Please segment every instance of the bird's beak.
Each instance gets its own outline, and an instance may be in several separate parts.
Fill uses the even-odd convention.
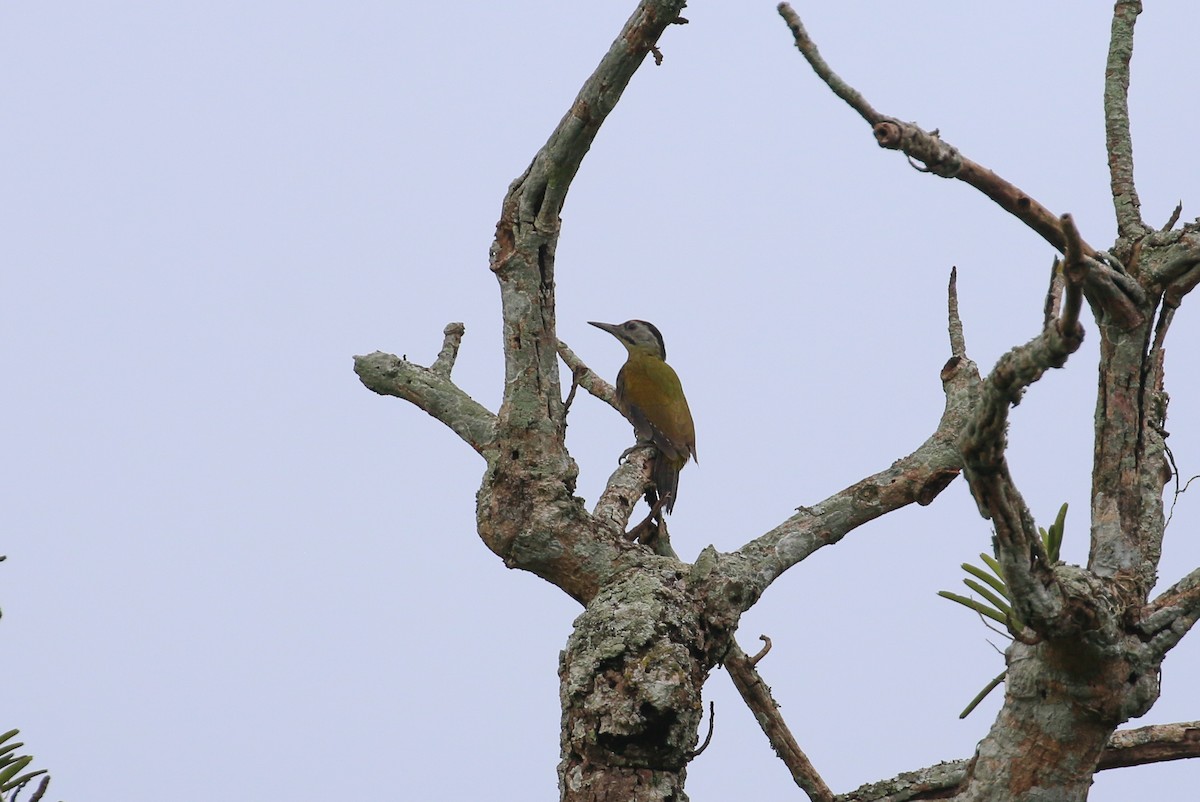
[[[612,324],[600,322],[589,321],[589,325],[591,325],[606,331],[614,336],[618,336],[618,332],[620,329],[620,324]]]

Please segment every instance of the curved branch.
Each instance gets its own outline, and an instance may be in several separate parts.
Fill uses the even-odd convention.
[[[615,391],[614,387],[589,368],[563,341],[559,340],[557,347],[558,354],[566,366],[571,370],[577,384],[593,396],[606,403],[619,412],[615,397]]]
[[[961,470],[963,458],[956,443],[976,402],[980,381],[978,369],[965,355],[965,345],[958,316],[956,287],[952,276],[948,304],[950,341],[954,354],[942,369],[941,376],[946,403],[937,429],[920,447],[883,470],[852,485],[811,507],[801,507],[796,514],[772,530],[743,546],[722,569],[727,577],[736,578],[732,587],[738,590],[734,602],[742,609],[748,609],[767,587],[784,572],[820,548],[837,542],[854,529],[891,511],[913,503],[927,505],[951,483]]]
[[[808,34],[801,20],[788,3],[784,2],[777,5],[777,10],[791,31],[797,47],[821,80],[826,83],[835,94],[853,108],[869,124],[874,126],[887,118],[873,108],[861,94],[837,75],[821,56],[815,43]]]
[[[943,177],[958,179],[975,188],[1007,212],[1019,219],[1056,249],[1065,253],[1067,239],[1060,218],[1018,187],[987,168],[962,155],[958,149],[941,139],[937,131],[929,132],[914,124],[880,113],[871,106],[860,93],[833,72],[821,56],[798,16],[788,3],[780,3],[778,10],[792,32],[797,47],[819,77],[869,123],[879,146],[900,151],[919,164],[917,169]],[[1127,278],[1106,264],[1098,251],[1080,239],[1079,245],[1083,255],[1093,260],[1096,266],[1088,272],[1085,288],[1089,299],[1115,319],[1122,328],[1128,329],[1140,323],[1144,317],[1137,305],[1144,299],[1135,282],[1121,280]]]
[[[990,170],[964,157],[956,148],[942,140],[937,132],[926,132],[918,126],[878,112],[854,89],[846,84],[825,63],[796,13],[788,3],[780,3],[778,10],[792,32],[797,47],[821,79],[872,125],[874,134],[881,147],[899,150],[924,165],[918,169],[948,178],[956,178],[973,186],[1035,231],[1060,252],[1065,248],[1065,239],[1057,217],[1037,201]]]
[[[455,385],[449,378],[449,357],[444,361],[440,355],[432,368],[426,368],[390,354],[377,351],[368,355],[354,357],[354,369],[365,387],[378,394],[397,397],[409,401],[449,427],[477,452],[485,456],[493,449],[496,433],[496,416]],[[451,324],[447,329],[458,325],[461,338],[461,324]]]
[[[1137,238],[1147,232],[1140,213],[1140,204],[1134,181],[1133,155],[1128,102],[1130,68],[1134,39],[1134,26],[1142,8],[1141,0],[1118,0],[1114,7],[1105,76],[1104,103],[1105,126],[1111,190],[1119,236],[1123,238]]]

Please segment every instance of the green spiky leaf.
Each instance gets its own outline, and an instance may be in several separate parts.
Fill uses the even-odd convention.
[[[1007,673],[1007,669],[1005,669],[985,686],[971,701],[967,706],[959,715],[959,719],[964,719],[997,687],[1004,681]]]
[[[47,770],[43,769],[27,773],[14,779],[5,785],[0,789],[6,792],[15,789],[19,788],[33,779],[41,775],[47,774]]]
[[[987,583],[991,588],[1004,597],[1005,600],[1011,603],[1011,599],[1008,593],[1007,587],[1002,578],[999,578],[988,572],[978,567],[968,563],[963,563],[962,568],[967,572]]]
[[[964,562],[961,567],[970,576],[962,581],[965,585],[983,598],[987,602],[946,591],[939,591],[937,595],[955,602],[1006,627],[1010,633],[1015,633],[1024,628],[1024,624],[1011,608],[1012,600],[1000,562],[993,556],[981,552],[980,558],[986,569]],[[1053,524],[1047,529],[1039,529],[1046,554],[1051,563],[1059,562],[1068,506],[1065,502],[1060,508]],[[971,702],[960,715],[964,719],[993,690],[1005,679],[1006,670],[992,680]]]
[[[1006,619],[1012,615],[1012,610],[1008,603],[1002,598],[983,585],[971,579],[964,579],[963,581],[966,586],[977,593],[989,602],[994,609],[1003,617]]]
[[[993,556],[982,553],[979,555],[982,560],[1002,582],[1006,581],[1005,579],[1003,570],[999,562]]]
[[[0,791],[4,791],[11,790],[11,781],[14,776],[28,765],[33,760],[32,756],[23,756],[12,761],[10,764],[0,771]]]
[[[1002,614],[975,599],[968,598],[948,591],[939,591],[938,595],[942,597],[958,603],[980,614],[990,618],[996,621],[1002,625],[1007,625],[1007,618]]]

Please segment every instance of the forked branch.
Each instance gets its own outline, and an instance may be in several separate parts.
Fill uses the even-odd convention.
[[[364,385],[377,394],[397,397],[409,401],[449,427],[477,452],[485,456],[494,445],[496,434],[496,416],[469,396],[450,379],[450,371],[464,330],[461,323],[452,323],[445,328],[446,339],[440,354],[431,367],[426,368],[390,354],[380,352],[354,357],[354,369]]]
[[[1034,520],[1011,477],[1005,457],[1009,408],[1020,402],[1024,390],[1039,379],[1049,368],[1061,367],[1082,342],[1084,333],[1078,322],[1080,287],[1083,269],[1073,223],[1067,215],[1062,224],[1068,236],[1067,256],[1063,270],[1066,282],[1062,316],[1045,327],[1037,338],[1004,354],[984,382],[981,400],[964,432],[961,442],[966,478],[983,518],[993,520],[1000,559],[1019,617],[1044,635],[1057,630],[1062,611],[1062,600],[1054,591],[1053,573]]]

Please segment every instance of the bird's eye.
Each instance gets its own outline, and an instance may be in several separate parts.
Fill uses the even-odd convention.
[[[636,324],[631,321],[624,323],[623,328],[628,331],[632,331],[636,328]]]

